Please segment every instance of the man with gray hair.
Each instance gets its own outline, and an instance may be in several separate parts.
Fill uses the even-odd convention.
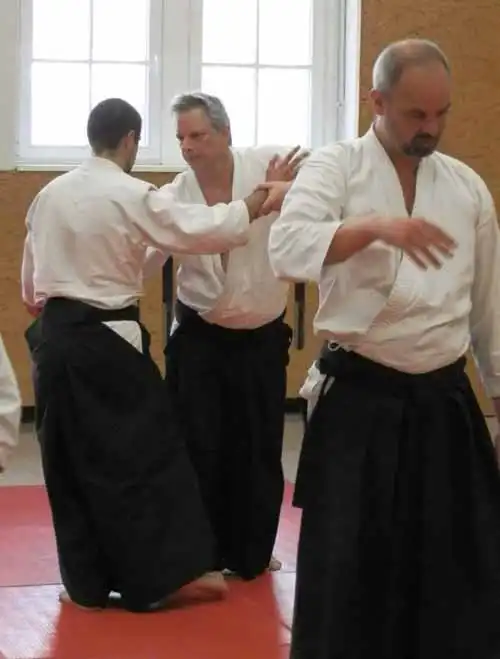
[[[270,227],[276,216],[272,189],[257,230],[250,230],[248,244],[220,255],[182,256],[177,274],[177,299],[173,332],[167,347],[167,381],[181,413],[190,456],[197,473],[218,546],[215,568],[236,573],[246,579],[252,579],[268,568],[279,569],[280,564],[272,555],[278,525],[283,493],[283,476],[281,460],[286,396],[286,375],[292,331],[284,321],[289,285],[275,278],[269,263],[267,246]],[[298,149],[265,146],[242,149],[232,149],[230,121],[223,103],[216,97],[198,91],[175,98],[172,108],[177,121],[177,135],[188,170],[180,174],[168,188],[180,202],[213,205],[243,198],[249,190],[266,182],[291,181],[302,158]]]
[[[374,67],[371,99],[375,121],[364,137],[320,148],[302,167],[270,232],[270,261],[277,275],[285,280],[309,280],[319,282],[320,304],[314,323],[316,332],[330,343],[319,359],[319,370],[327,377],[305,433],[295,492],[295,503],[302,511],[291,656],[295,659],[495,659],[500,656],[500,477],[489,432],[464,369],[469,346],[500,417],[500,236],[493,200],[482,178],[464,163],[437,151],[451,103],[449,62],[436,44],[416,39],[392,44],[380,55]]]

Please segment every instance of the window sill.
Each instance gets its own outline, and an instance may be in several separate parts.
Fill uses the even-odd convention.
[[[55,164],[30,164],[24,163],[15,166],[14,171],[17,172],[52,172],[56,173],[69,171],[77,167],[79,163]],[[176,174],[186,169],[186,166],[178,165],[139,164],[133,168],[132,173],[174,173]]]

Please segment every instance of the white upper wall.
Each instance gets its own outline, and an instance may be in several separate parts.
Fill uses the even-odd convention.
[[[14,168],[16,156],[16,143],[18,128],[19,106],[19,86],[20,76],[18,55],[19,51],[19,21],[20,13],[18,0],[0,0],[0,170],[8,170]]]

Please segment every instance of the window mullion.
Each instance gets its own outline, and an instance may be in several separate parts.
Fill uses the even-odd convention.
[[[259,128],[259,91],[260,59],[260,0],[256,0],[256,32],[255,36],[256,42],[256,51],[255,74],[255,85],[254,92],[255,96],[254,117],[254,144],[258,144]]]
[[[182,167],[183,163],[175,136],[175,126],[171,115],[170,108],[173,97],[178,94],[186,91],[190,88],[193,45],[196,33],[191,34],[191,30],[195,27],[193,15],[193,4],[199,4],[194,0],[163,0],[163,19],[162,24],[163,32],[161,56],[161,80],[162,84],[161,103],[161,123],[162,129],[161,158],[163,163]]]
[[[89,0],[89,79],[88,102],[88,108],[89,112],[93,105],[92,100],[93,78],[93,55],[94,21],[94,0]]]

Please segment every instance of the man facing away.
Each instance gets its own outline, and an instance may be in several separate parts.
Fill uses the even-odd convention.
[[[269,229],[277,215],[273,212],[251,227],[248,243],[217,255],[182,255],[177,275],[177,298],[174,327],[167,349],[167,382],[181,413],[190,456],[198,477],[217,542],[215,568],[234,572],[246,579],[254,578],[268,568],[279,569],[281,563],[272,557],[283,494],[282,449],[286,393],[286,375],[292,331],[284,321],[289,287],[276,279],[270,267],[267,249]],[[190,167],[166,187],[180,202],[212,205],[244,197],[257,186],[267,181],[292,179],[303,157],[298,151],[266,146],[242,149],[232,149],[229,117],[221,101],[216,97],[199,92],[181,96],[174,100],[172,108],[177,120],[177,135],[184,159]]]
[[[500,654],[500,479],[490,435],[464,369],[468,347],[472,347],[487,389],[500,413],[500,237],[493,200],[483,180],[464,163],[436,151],[450,107],[450,69],[446,57],[436,45],[420,39],[391,44],[378,58],[373,74],[374,125],[362,138],[320,148],[303,167],[284,202],[282,212],[270,235],[270,261],[280,278],[320,282],[320,303],[314,329],[331,343],[318,362],[326,380],[304,438],[294,501],[303,511],[299,550],[292,646],[292,659],[496,659]]]
[[[21,398],[17,381],[14,370],[1,335],[0,336],[0,475],[6,468],[12,449],[18,444],[21,415]]]
[[[213,541],[196,480],[165,391],[164,380],[149,354],[149,334],[139,321],[137,303],[142,294],[142,272],[148,247],[179,252],[218,252],[247,242],[250,219],[256,218],[267,192],[253,192],[243,201],[211,207],[181,204],[167,191],[162,192],[128,174],[135,162],[141,131],[141,117],[133,107],[121,99],[107,99],[93,109],[88,120],[88,137],[94,156],[74,170],[54,180],[39,193],[29,209],[23,264],[23,297],[28,308],[41,308],[41,314],[26,334],[33,357],[36,406],[45,480],[53,517],[62,579],[67,592],[62,597],[86,608],[104,608],[111,590],[120,593],[124,608],[135,611],[151,611],[179,597],[210,597],[224,594],[226,587],[221,574],[210,574],[213,567]]]

